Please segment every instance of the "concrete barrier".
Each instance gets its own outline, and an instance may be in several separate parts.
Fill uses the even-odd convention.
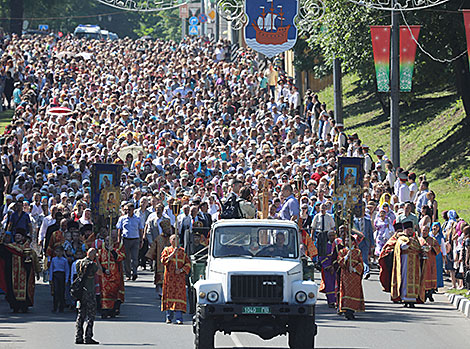
[[[470,300],[463,296],[454,294],[446,293],[448,294],[446,294],[448,298],[450,303],[452,304],[467,317],[470,318]]]

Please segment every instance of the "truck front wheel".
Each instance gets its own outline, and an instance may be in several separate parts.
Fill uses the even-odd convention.
[[[289,349],[310,349],[314,348],[315,330],[315,325],[310,318],[300,318],[289,323]]]
[[[200,309],[198,308],[196,313],[194,331],[195,329],[195,349],[214,349],[214,337],[215,333],[213,320],[209,318],[202,318]]]
[[[196,296],[196,289],[195,291],[194,287],[191,286],[190,285],[188,294],[189,312],[191,314],[195,314],[196,308],[197,297]]]

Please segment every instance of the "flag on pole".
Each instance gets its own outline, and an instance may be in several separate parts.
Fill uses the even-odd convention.
[[[415,56],[417,47],[417,43],[420,31],[420,26],[410,26],[409,28],[406,26],[401,26],[400,29],[400,92],[411,92],[413,71],[414,69]]]
[[[470,65],[470,10],[468,9],[463,9],[464,20],[466,37],[467,41],[467,46],[469,63]]]
[[[389,92],[390,90],[390,26],[370,26],[371,33],[372,43],[373,48],[374,60],[376,71],[376,75],[378,92]]]

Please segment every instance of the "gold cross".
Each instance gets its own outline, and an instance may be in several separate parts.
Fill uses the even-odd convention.
[[[341,185],[337,187],[335,192],[333,196],[333,202],[343,202],[343,206],[347,209],[351,209],[355,207],[361,198],[362,193],[363,195],[363,190],[361,187],[354,185],[355,186],[347,185]]]

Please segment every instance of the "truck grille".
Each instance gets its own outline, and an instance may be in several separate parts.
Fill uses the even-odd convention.
[[[233,303],[280,303],[283,299],[283,277],[279,275],[231,275],[231,298]]]

